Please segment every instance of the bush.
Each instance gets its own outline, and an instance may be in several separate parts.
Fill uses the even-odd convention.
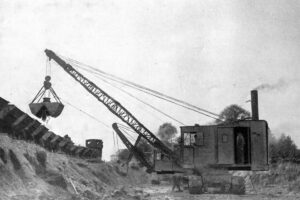
[[[13,165],[14,169],[17,170],[21,169],[21,164],[14,152],[10,149],[9,151],[9,155]]]
[[[128,149],[123,149],[119,150],[116,154],[117,155],[117,159],[120,161],[127,161],[128,157],[129,157],[129,153],[130,154]]]
[[[300,153],[291,137],[284,134],[282,134],[280,138],[278,140],[274,139],[272,141],[272,136],[270,133],[270,142],[269,146],[270,160],[271,163],[277,163],[282,161],[287,162],[297,162],[298,158],[299,160]]]
[[[36,155],[37,160],[40,164],[41,165],[44,167],[46,167],[46,165],[47,155],[45,151],[38,151],[37,150]]]
[[[290,163],[282,163],[278,164],[273,164],[268,173],[255,173],[251,175],[251,179],[255,185],[260,185],[264,186],[277,184],[280,185],[289,185],[289,189],[292,190],[297,189],[296,185],[300,183],[299,181],[300,175],[300,169],[298,164]]]

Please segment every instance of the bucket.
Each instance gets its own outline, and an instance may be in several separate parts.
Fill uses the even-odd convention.
[[[61,113],[64,107],[65,106],[61,103],[57,102],[43,102],[39,103],[33,103],[29,104],[30,109],[32,114],[39,118],[42,118],[44,121],[48,116],[53,117],[58,117]]]

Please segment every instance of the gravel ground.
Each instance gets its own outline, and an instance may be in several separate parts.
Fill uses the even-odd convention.
[[[182,192],[172,192],[171,190],[171,186],[166,185],[162,186],[155,186],[149,185],[151,186],[145,186],[142,188],[144,192],[150,194],[149,197],[150,200],[194,200],[198,199],[205,200],[265,200],[276,199],[293,200],[300,199],[300,194],[290,193],[284,194],[280,192],[275,192],[277,191],[276,187],[272,188],[265,189],[265,191],[260,191],[256,193],[252,194],[240,195],[218,194],[209,194],[193,195],[189,194],[187,190],[186,190]]]

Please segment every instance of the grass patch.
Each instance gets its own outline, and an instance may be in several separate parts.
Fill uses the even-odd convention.
[[[300,190],[300,166],[299,164],[291,163],[279,163],[281,164],[272,165],[268,173],[254,173],[251,177],[252,180],[254,184],[262,186],[267,186],[265,187],[276,185],[280,186],[283,185],[288,185],[288,190],[291,191],[295,191],[299,192]]]

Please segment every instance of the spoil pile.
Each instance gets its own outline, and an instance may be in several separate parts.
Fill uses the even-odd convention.
[[[124,174],[117,163],[106,163],[102,161],[92,162],[63,154],[48,152],[43,148],[33,143],[28,143],[21,140],[14,140],[1,132],[0,137],[0,192],[1,200],[20,199],[59,199],[63,200],[72,199],[99,199],[103,200],[116,199],[147,199],[147,195],[142,191],[138,191],[134,188],[139,185],[147,183],[149,178],[143,169],[129,169],[128,174]]]

